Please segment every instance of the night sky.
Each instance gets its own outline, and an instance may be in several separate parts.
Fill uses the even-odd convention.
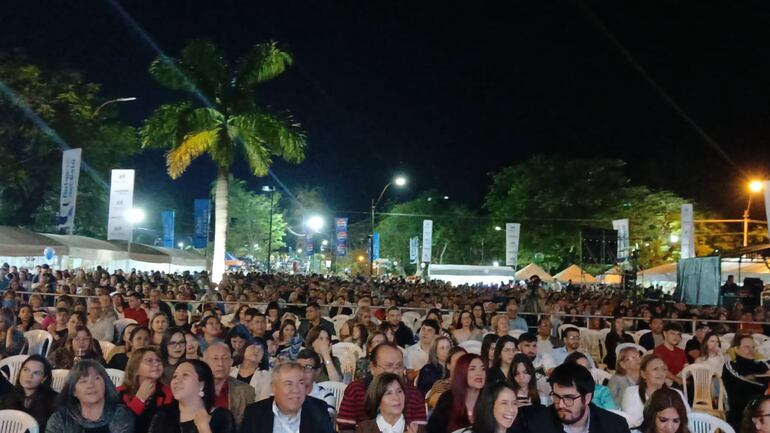
[[[770,3],[766,1],[728,2],[690,1],[539,1],[517,2],[275,1],[128,0],[119,3],[161,50],[173,56],[191,38],[210,38],[234,58],[259,41],[276,40],[295,55],[295,64],[285,75],[264,86],[258,98],[277,108],[289,108],[308,131],[307,161],[298,166],[275,163],[274,172],[290,189],[299,185],[322,186],[333,210],[367,210],[369,201],[394,174],[403,173],[410,178],[409,190],[390,195],[390,199],[406,199],[430,188],[473,206],[480,205],[493,172],[539,153],[576,157],[613,157],[627,160],[633,181],[671,190],[698,200],[729,217],[737,218],[744,203],[743,178],[768,174],[770,101]],[[88,80],[103,83],[105,98],[136,96],[138,101],[115,107],[125,121],[138,127],[155,107],[178,97],[153,82],[146,69],[157,53],[109,0],[46,1],[6,0],[0,18],[0,51],[23,47],[34,62],[83,70]],[[206,196],[214,167],[207,159],[198,160],[178,182],[166,177],[160,150],[136,157],[125,167],[139,170],[136,201],[149,200],[157,190],[169,191],[191,207],[193,198]],[[735,166],[718,155],[676,112],[609,40],[612,34],[671,98],[729,154]],[[269,181],[254,178],[239,164],[234,171],[256,188]],[[753,213],[764,215],[759,204]]]

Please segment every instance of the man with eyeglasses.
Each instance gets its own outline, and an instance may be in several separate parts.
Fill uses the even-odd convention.
[[[367,389],[373,378],[378,375],[386,372],[396,374],[400,376],[404,376],[404,368],[403,355],[401,349],[393,343],[385,342],[374,347],[370,355],[371,360],[370,369],[371,374],[364,378],[358,379],[350,383],[345,390],[338,414],[337,421],[340,433],[355,430],[357,424],[368,419],[364,409],[364,405],[366,398]],[[411,421],[426,422],[426,417],[424,397],[420,391],[408,382],[405,387],[405,397],[404,414],[405,418]]]
[[[595,382],[590,372],[581,365],[574,363],[567,363],[559,366],[554,369],[549,379],[552,389],[551,396],[554,403],[548,407],[538,406],[520,407],[519,414],[524,432],[536,433],[629,433],[628,425],[624,418],[614,413],[600,408],[592,403]]]
[[[302,349],[297,356],[296,361],[303,369],[306,393],[308,396],[313,397],[326,402],[328,414],[333,421],[336,414],[336,398],[332,392],[321,386],[317,383],[321,370],[320,368],[321,362],[319,355],[313,351],[308,349]]]
[[[595,368],[595,364],[590,355],[586,352],[580,349],[580,342],[581,338],[579,329],[575,327],[566,327],[562,333],[562,339],[564,343],[564,347],[556,348],[551,352],[551,356],[555,365],[561,365],[569,354],[578,351],[586,355],[591,368]]]

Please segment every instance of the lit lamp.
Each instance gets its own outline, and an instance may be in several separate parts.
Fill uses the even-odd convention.
[[[753,194],[757,193],[763,190],[764,186],[764,182],[757,180],[753,180],[748,183],[749,196],[746,209],[744,210],[743,217],[743,245],[744,247],[748,246],[748,231],[749,217]]]
[[[376,200],[372,199],[371,210],[371,224],[369,253],[370,277],[373,275],[374,263],[374,234],[375,212],[377,206],[381,200],[384,194],[392,183],[399,187],[405,186],[408,180],[403,176],[397,176],[383,188],[380,194]]]

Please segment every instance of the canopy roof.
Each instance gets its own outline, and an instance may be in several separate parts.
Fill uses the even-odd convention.
[[[450,265],[430,264],[428,270],[429,280],[440,280],[448,282],[454,285],[471,284],[484,284],[489,285],[500,284],[504,284],[516,277],[514,271],[511,267],[499,266]]]
[[[0,256],[7,257],[43,256],[43,252],[46,247],[52,247],[60,255],[68,253],[68,248],[58,240],[21,228],[8,226],[0,226]]]
[[[622,281],[622,272],[619,266],[614,266],[608,270],[604,273],[596,277],[598,281],[608,284],[620,284]]]
[[[536,274],[543,282],[550,282],[554,279],[551,275],[536,264],[531,263],[526,266],[520,270],[515,273],[516,279],[521,280],[527,280]]]
[[[594,283],[597,281],[595,277],[586,272],[576,264],[571,265],[554,276],[558,281],[562,282],[566,282],[570,281],[575,282],[590,283]]]

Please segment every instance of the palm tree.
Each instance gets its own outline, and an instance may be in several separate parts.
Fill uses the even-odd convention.
[[[179,58],[161,57],[152,62],[149,69],[152,76],[164,87],[187,93],[195,99],[160,106],[149,117],[140,131],[142,147],[168,148],[166,159],[168,175],[173,179],[180,177],[196,157],[208,154],[217,167],[215,202],[215,229],[212,280],[218,283],[223,275],[227,224],[228,176],[235,157],[241,151],[255,176],[266,176],[274,156],[299,164],[304,158],[306,144],[304,132],[287,111],[277,112],[256,103],[255,92],[258,85],[283,73],[292,62],[292,56],[272,42],[256,45],[232,65],[214,44],[208,41],[197,40],[189,43],[181,52]]]

